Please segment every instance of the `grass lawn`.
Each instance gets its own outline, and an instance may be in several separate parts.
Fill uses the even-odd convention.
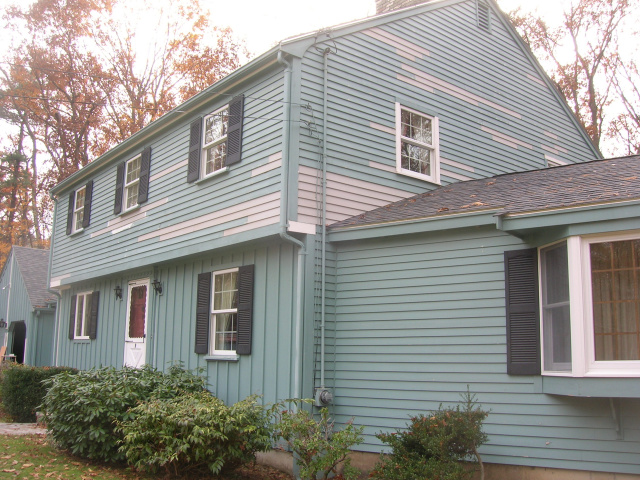
[[[56,449],[49,444],[44,436],[0,436],[0,478],[30,479],[98,480],[133,479],[145,480],[163,478],[157,475],[151,476],[139,475],[126,468],[114,467],[93,463],[70,456]],[[293,480],[291,476],[270,468],[257,465],[252,465],[244,468],[223,477],[206,477],[211,479],[222,480]]]

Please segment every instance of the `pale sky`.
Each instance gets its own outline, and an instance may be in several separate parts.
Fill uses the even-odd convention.
[[[226,0],[201,0],[201,5],[210,10],[212,23],[219,26],[230,26],[239,38],[245,40],[247,47],[253,55],[258,55],[272,47],[279,41],[285,38],[373,15],[375,14],[375,0],[237,0],[230,2]],[[570,0],[497,0],[504,11],[509,11],[521,5],[528,10],[536,9],[546,15],[560,17],[563,6]]]

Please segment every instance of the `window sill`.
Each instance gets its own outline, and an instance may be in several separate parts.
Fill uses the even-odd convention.
[[[622,378],[584,377],[580,378],[563,376],[542,376],[542,391],[546,394],[571,396],[576,397],[619,398],[640,398],[640,383],[637,378]]]
[[[91,342],[90,338],[86,337],[88,338],[74,338],[72,341],[73,343],[78,344],[90,344]]]
[[[198,184],[205,183],[211,179],[229,171],[229,167],[224,167],[224,168],[217,170],[214,172],[210,174],[195,181],[195,184]]]
[[[437,185],[440,185],[440,181],[433,176],[425,175],[414,171],[396,167],[396,172],[399,174],[411,177]]]
[[[239,355],[235,355],[231,354],[232,355],[209,355],[204,358],[207,361],[230,361],[237,362],[239,359]]]
[[[115,216],[119,217],[125,217],[130,214],[132,214],[139,210],[141,207],[140,203],[135,206],[130,208],[131,209],[121,211],[118,215]]]
[[[73,237],[78,235],[84,232],[84,228],[80,229],[79,229],[72,232],[67,236],[72,237]]]

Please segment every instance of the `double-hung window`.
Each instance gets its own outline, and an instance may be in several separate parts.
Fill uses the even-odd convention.
[[[242,141],[244,118],[244,96],[240,95],[235,97],[226,105],[202,117],[195,119],[190,125],[190,129],[187,176],[187,182],[194,182],[215,176],[230,169],[229,167],[241,161],[242,153]]]
[[[540,249],[540,274],[542,317],[541,328],[543,367],[543,373],[551,375],[596,376],[640,376],[640,232],[578,237],[570,237],[565,241]]]
[[[117,166],[116,177],[116,184],[114,206],[114,214],[119,214],[133,209],[143,203],[147,202],[149,194],[149,187],[151,160],[151,147],[145,147],[141,153],[128,160],[121,163]]]
[[[235,353],[237,345],[237,337],[238,329],[237,324],[238,302],[238,269],[231,269],[213,273],[212,290],[211,322],[210,329],[211,337],[209,343],[210,349],[209,354],[222,354]]]
[[[80,230],[83,228],[84,208],[85,203],[86,187],[83,187],[75,191],[75,195],[73,211],[73,218],[72,233]]]
[[[418,178],[435,183],[439,183],[440,179],[439,154],[439,131],[438,118],[420,112],[396,103],[396,169],[398,173]]]
[[[89,329],[91,313],[92,296],[92,292],[85,292],[77,295],[75,305],[72,305],[72,308],[75,308],[75,320],[74,339],[89,339]]]
[[[230,112],[227,105],[204,118],[204,130],[201,159],[203,163],[201,170],[204,176],[210,175],[224,168],[226,159],[228,118]]]
[[[85,185],[70,193],[69,198],[69,204],[67,218],[67,224],[66,231],[67,235],[82,231],[85,228],[89,226],[91,214],[91,205],[93,186],[93,181],[91,180]]]
[[[208,355],[210,359],[233,359],[240,355],[247,355],[251,353],[254,275],[254,264],[217,271],[198,274],[196,298],[196,310],[195,353]]]
[[[130,209],[138,205],[138,193],[140,180],[141,162],[141,156],[139,155],[127,161],[125,167],[125,180],[124,189],[125,211]]]

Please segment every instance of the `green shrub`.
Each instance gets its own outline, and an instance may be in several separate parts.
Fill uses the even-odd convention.
[[[65,367],[35,367],[18,364],[14,364],[8,368],[4,368],[2,372],[2,399],[5,410],[15,422],[36,422],[36,411],[43,401],[47,389],[43,383],[47,379],[66,371],[70,375],[76,371]]]
[[[50,387],[45,397],[44,404],[45,420],[51,436],[60,447],[69,450],[74,454],[85,458],[116,462],[124,460],[124,454],[118,451],[122,437],[121,433],[115,431],[116,422],[130,420],[135,413],[128,411],[142,402],[154,399],[169,399],[191,392],[200,392],[205,390],[205,380],[195,373],[187,371],[176,365],[172,366],[166,374],[147,365],[140,369],[124,368],[120,371],[110,367],[80,372],[76,375],[64,374],[52,378],[49,382]]]
[[[294,411],[290,410],[282,410],[276,414],[279,419],[276,425],[275,438],[282,438],[293,453],[300,469],[299,475],[302,480],[315,480],[320,477],[325,480],[338,474],[338,467],[342,463],[342,477],[346,480],[358,478],[359,471],[350,465],[350,459],[348,455],[352,446],[361,442],[363,427],[355,427],[350,421],[343,430],[335,431],[334,422],[330,417],[328,408],[321,408],[319,417],[315,419],[312,414],[300,408]],[[312,402],[309,400],[295,401],[298,406],[303,402]]]
[[[390,433],[381,433],[376,436],[391,447],[392,451],[391,455],[383,456],[370,475],[371,478],[389,480],[418,480],[422,479],[457,480],[466,478],[472,473],[460,461],[467,460],[474,456],[483,468],[477,448],[488,439],[482,430],[482,423],[489,413],[477,407],[474,395],[467,392],[463,397],[462,407],[459,403],[455,408],[441,408],[427,415],[420,415],[411,418],[411,422],[406,429]]]
[[[208,471],[215,474],[254,460],[256,451],[265,451],[271,447],[271,428],[268,415],[264,408],[256,403],[257,397],[252,396],[229,407],[208,392],[201,392],[167,400],[154,400],[142,404],[131,410],[131,418],[120,423],[119,429],[124,435],[123,445],[120,449],[126,456],[128,462],[140,471],[155,473],[162,468],[167,474],[183,475],[187,473],[194,475]]]

